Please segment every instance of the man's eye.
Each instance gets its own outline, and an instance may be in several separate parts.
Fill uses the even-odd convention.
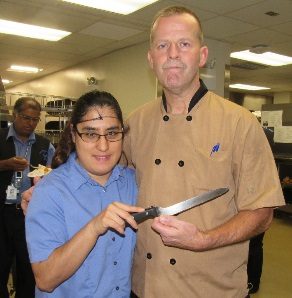
[[[180,47],[183,48],[190,47],[190,43],[188,42],[180,42]]]
[[[157,45],[158,50],[159,49],[163,49],[167,48],[167,43],[161,43]]]

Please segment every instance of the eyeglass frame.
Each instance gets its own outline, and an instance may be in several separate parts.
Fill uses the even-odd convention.
[[[31,121],[35,123],[37,123],[41,121],[41,118],[39,117],[32,117],[19,113],[17,113],[17,116],[21,116],[19,117],[23,119],[23,120],[28,122]]]
[[[99,141],[101,136],[105,137],[105,139],[109,142],[116,142],[122,140],[124,136],[124,132],[125,133],[123,129],[121,130],[123,131],[114,131],[114,133],[119,134],[121,134],[121,138],[117,140],[110,140],[106,137],[108,136],[110,132],[109,132],[106,134],[100,134],[96,132],[93,133],[98,137],[95,141],[90,142],[92,141],[86,142],[82,137],[82,135],[87,134],[90,132],[83,133],[79,132],[77,128],[74,128],[75,131],[81,139],[83,141],[86,143],[95,143]]]

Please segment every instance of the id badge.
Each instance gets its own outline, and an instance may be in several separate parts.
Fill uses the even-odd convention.
[[[7,193],[6,200],[9,201],[13,201],[17,200],[17,195],[19,191],[14,185],[8,185],[6,192]]]

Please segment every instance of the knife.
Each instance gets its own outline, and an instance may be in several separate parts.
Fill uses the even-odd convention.
[[[217,188],[219,189],[212,190],[199,195],[178,203],[165,208],[153,206],[147,208],[142,212],[133,213],[132,215],[137,223],[140,223],[147,219],[153,218],[157,217],[161,215],[176,215],[190,209],[212,200],[216,198],[221,196],[230,190],[227,188]]]

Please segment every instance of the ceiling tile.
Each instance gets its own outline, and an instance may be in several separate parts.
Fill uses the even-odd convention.
[[[237,11],[234,11],[227,15],[227,16],[241,20],[245,22],[248,22],[255,25],[268,27],[272,25],[279,24],[290,21],[292,13],[292,0],[265,0],[267,1],[262,1],[254,5],[241,9]],[[269,16],[264,13],[271,11],[275,12],[280,14],[277,16]]]
[[[251,31],[257,29],[257,27],[253,25],[236,20],[229,18],[221,16],[220,17],[216,17],[204,22],[203,21],[202,27],[206,37],[212,37],[216,39],[234,35],[234,34],[238,34]]]
[[[140,30],[133,29],[131,28],[123,27],[111,24],[102,22],[98,22],[80,31],[80,33],[85,34],[92,36],[99,37],[116,40],[121,40],[126,38],[137,34],[141,32]]]
[[[281,33],[270,30],[264,29],[259,29],[261,30],[257,30],[250,32],[244,33],[231,36],[224,38],[228,41],[233,42],[233,41],[238,42],[242,42],[244,39],[244,43],[250,45],[250,46],[262,44],[269,46],[273,46],[277,43],[284,42],[288,40],[292,40],[292,36],[287,37],[287,35],[281,34]]]

